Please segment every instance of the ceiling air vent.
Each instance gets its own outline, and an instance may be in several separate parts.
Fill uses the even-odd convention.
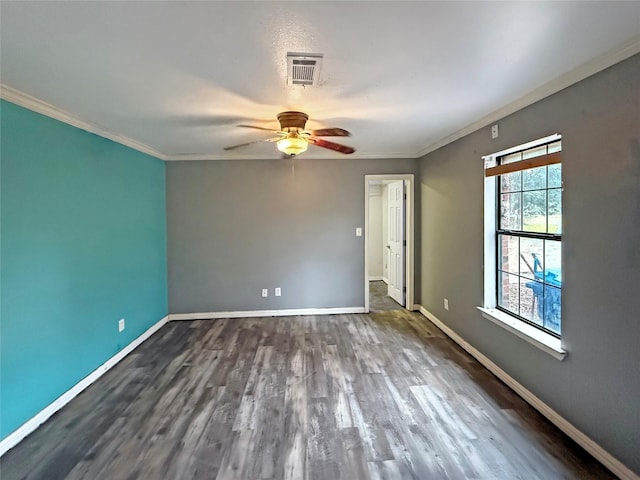
[[[287,85],[318,86],[319,75],[323,57],[322,54],[287,53]]]

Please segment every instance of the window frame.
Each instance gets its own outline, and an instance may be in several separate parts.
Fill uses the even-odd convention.
[[[495,215],[495,248],[496,262],[495,266],[496,278],[495,293],[496,297],[495,308],[551,335],[561,339],[561,328],[559,333],[538,324],[500,305],[499,301],[500,291],[500,273],[515,274],[501,269],[500,261],[500,237],[505,235],[518,238],[520,247],[520,239],[525,238],[543,240],[543,251],[542,256],[545,260],[545,270],[546,264],[545,240],[559,241],[562,246],[562,228],[559,234],[528,231],[524,230],[524,203],[521,204],[521,217],[520,222],[521,230],[503,229],[501,223],[502,201],[501,196],[503,192],[501,179],[504,173],[495,175],[496,186]],[[557,142],[561,142],[561,138],[529,147],[520,149],[507,154],[495,155],[496,168],[502,165],[511,165],[511,163],[500,163],[504,158],[515,153],[524,152],[534,148],[546,147]],[[530,190],[524,190],[524,181],[521,177],[520,189],[513,192],[522,193],[532,191],[545,191],[545,204],[548,205],[549,189],[563,189],[562,181],[560,187],[549,187],[549,176],[547,170],[545,188]],[[542,165],[533,167],[514,170],[521,172],[538,168],[546,168],[550,165]],[[547,209],[546,215],[546,231],[549,226],[549,213]],[[547,284],[543,277],[541,284],[543,288],[543,296]],[[562,302],[562,286],[554,288],[559,288]],[[520,160],[512,163],[514,165],[525,160]],[[517,277],[520,279],[525,278],[518,273]],[[520,305],[521,299],[519,295],[518,304]],[[548,152],[542,155],[552,155]],[[532,158],[540,158],[541,156]]]
[[[497,232],[499,225],[498,181],[499,176],[488,173],[484,179],[484,228],[483,232],[484,254],[483,283],[484,287],[483,304],[477,307],[483,317],[559,360],[563,360],[567,354],[562,341],[562,337],[551,333],[530,322],[504,310],[497,309],[498,297],[498,253]],[[487,172],[494,168],[498,158],[514,153],[562,140],[562,135],[556,133],[552,135],[519,145],[482,157]]]

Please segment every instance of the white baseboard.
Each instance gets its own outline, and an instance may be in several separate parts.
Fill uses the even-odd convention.
[[[384,281],[384,277],[382,276],[369,276],[369,281]]]
[[[229,318],[267,317],[274,316],[320,315],[340,314],[365,313],[364,307],[339,307],[335,308],[316,308],[294,309],[266,310],[236,311],[210,312],[193,313],[169,314],[169,321],[182,320],[212,319]]]
[[[605,466],[622,480],[640,480],[636,474],[585,434],[565,419],[563,417],[503,370],[496,364],[470,344],[433,314],[421,305],[415,305],[423,315],[460,346],[526,401]]]
[[[364,307],[348,307],[344,308],[318,308],[248,311],[211,312],[199,313],[175,314],[167,315],[147,330],[128,345],[96,369],[5,438],[0,443],[0,457],[23,440],[28,435],[35,430],[49,418],[114,366],[168,322],[175,320],[185,320],[254,317],[343,314],[354,313],[364,313]]]
[[[165,316],[159,321],[108,360],[34,416],[0,442],[0,457],[10,449],[14,447],[49,418],[119,362],[126,356],[163,326],[169,321],[169,317]]]
[[[345,308],[316,308],[248,311],[212,312],[199,313],[173,314],[164,317],[141,335],[45,408],[0,442],[0,456],[13,447],[104,374],[169,321],[182,320],[256,317],[364,313],[364,307],[349,307]],[[622,480],[640,480],[637,475],[532,393],[459,335],[421,305],[416,304],[412,307],[420,312],[435,325],[526,401]]]

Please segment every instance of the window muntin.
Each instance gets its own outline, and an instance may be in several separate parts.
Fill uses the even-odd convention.
[[[561,252],[562,208],[561,200],[562,180],[561,163],[514,171],[498,176],[497,191],[496,245],[497,251],[497,308],[556,336],[561,336],[561,299],[562,277]],[[496,159],[498,165],[517,162],[539,156],[561,151],[561,141],[554,142],[505,155]]]

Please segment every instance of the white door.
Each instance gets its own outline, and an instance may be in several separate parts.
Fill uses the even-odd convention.
[[[405,306],[404,289],[405,278],[404,271],[405,257],[404,240],[405,207],[404,196],[404,181],[399,181],[388,184],[388,238],[387,247],[389,251],[389,272],[388,295],[401,305]]]

